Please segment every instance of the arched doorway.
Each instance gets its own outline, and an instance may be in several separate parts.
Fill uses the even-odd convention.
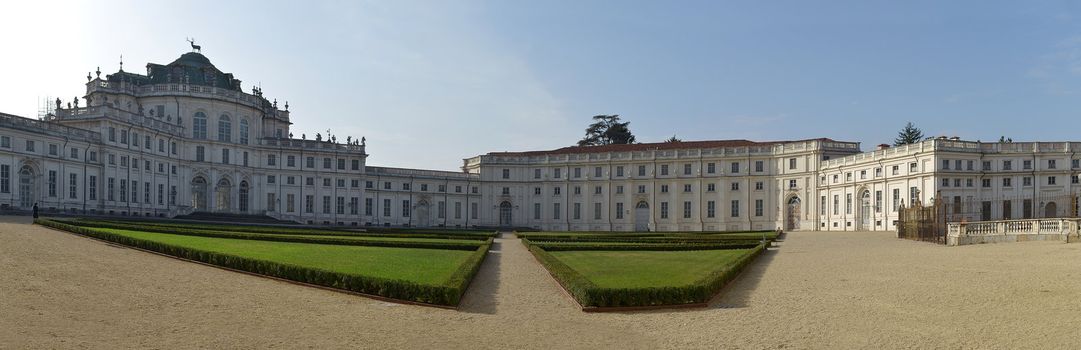
[[[208,209],[207,207],[208,185],[206,179],[201,176],[196,176],[191,183],[191,202],[194,211],[204,211]]]
[[[418,202],[416,209],[416,226],[423,227],[430,226],[430,206],[427,200],[422,200]]]
[[[635,231],[649,231],[649,220],[650,216],[649,205],[646,201],[641,201],[635,206],[634,221]]]
[[[22,208],[27,209],[31,208],[36,201],[35,190],[35,177],[33,169],[29,165],[24,165],[19,172],[19,206]]]
[[[229,212],[231,209],[231,192],[232,186],[230,181],[226,178],[220,179],[215,188],[215,211],[220,212]]]
[[[1053,218],[1058,217],[1057,208],[1057,204],[1054,202],[1050,202],[1045,205],[1045,213],[1044,217],[1047,218]]]
[[[801,221],[801,201],[799,197],[793,196],[788,200],[786,208],[786,218],[785,229],[789,231],[799,230]]]
[[[871,215],[870,192],[866,190],[860,194],[859,219],[858,221],[859,225],[858,230],[871,230]]]
[[[500,204],[499,209],[499,225],[502,227],[507,227],[512,225],[512,205],[507,201],[505,201]]]
[[[250,193],[249,185],[247,181],[242,181],[239,186],[238,211],[242,213],[248,213],[249,209],[249,191]]]

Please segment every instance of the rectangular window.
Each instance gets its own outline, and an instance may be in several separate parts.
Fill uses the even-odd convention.
[[[1056,177],[1054,176],[1049,176],[1047,179],[1047,184],[1050,185],[1056,185]]]
[[[731,203],[731,217],[739,217],[739,200],[732,200]]]
[[[540,179],[541,177],[541,169],[537,168],[538,169],[534,169],[534,179]]]
[[[157,194],[158,204],[160,205],[164,205],[165,196],[164,195],[164,184],[158,184],[158,189]]]
[[[714,218],[715,216],[716,203],[712,200],[708,201],[707,202],[707,218]]]
[[[573,203],[573,210],[572,212],[574,221],[575,220],[580,220],[581,218],[581,203]]]
[[[90,175],[88,178],[88,192],[87,196],[89,200],[96,200],[97,198],[96,194],[97,186],[97,177],[94,175]]]
[[[756,199],[755,202],[755,217],[759,217],[763,216],[764,208],[764,203],[762,199]]]
[[[131,181],[131,202],[133,203],[137,203],[139,202],[138,197],[138,182],[136,181]]]
[[[56,197],[57,187],[57,175],[56,171],[50,170],[48,173],[48,193],[49,197]]]
[[[115,201],[115,192],[114,194],[115,186],[115,178],[108,178],[107,181],[107,199],[110,201]]]
[[[73,173],[69,174],[69,198],[73,198],[71,199],[77,198],[77,174]]]
[[[853,196],[851,193],[847,193],[849,194],[846,194],[845,209],[845,213],[848,214],[852,214],[852,202]]]
[[[616,176],[619,177],[623,177],[624,175],[624,167],[622,166],[617,166],[616,169]]]
[[[326,169],[331,169],[331,167],[332,163],[331,158],[324,157],[323,160],[323,168]]]
[[[624,204],[621,202],[617,202],[616,205],[616,219],[623,219],[624,217],[624,213],[623,215],[624,209]]]
[[[691,218],[691,214],[692,202],[688,201],[684,201],[683,206],[683,218]]]
[[[881,213],[883,192],[880,190],[876,190],[875,193],[874,211],[877,213]]]
[[[597,178],[601,178],[602,176],[602,168],[600,167],[595,167],[594,170],[594,177]]]
[[[554,178],[558,179],[561,178],[561,168],[555,168],[554,171]]]
[[[581,178],[581,168],[577,168],[577,167],[573,169],[574,178]]]
[[[639,167],[638,165],[638,176],[646,176],[646,168],[644,165],[640,165]]]
[[[558,220],[560,219],[561,215],[561,203],[553,203],[553,219]],[[475,208],[475,204],[477,203],[471,203],[474,205],[474,210]]]
[[[1023,163],[1023,170],[1031,170],[1032,168],[1032,161],[1030,160],[1024,160]]]
[[[372,216],[373,214],[373,199],[371,198],[365,198],[365,202],[364,206],[365,210],[364,211],[366,216]]]
[[[661,202],[661,207],[660,218],[663,219],[667,219],[668,217],[668,202]]]
[[[542,207],[541,203],[534,203],[533,213],[534,219],[535,220],[541,220],[541,217]]]
[[[764,170],[764,161],[758,160],[759,161],[755,161],[755,171],[758,172],[763,172]],[[735,165],[733,169],[733,173],[738,173],[739,171],[738,163],[734,163]]]
[[[662,164],[660,168],[660,174],[661,176],[665,176],[668,175],[668,165],[666,164]]]
[[[455,212],[454,217],[456,219],[461,219],[461,202],[455,202],[454,208]]]
[[[739,173],[740,168],[740,164],[737,162],[732,162],[730,165],[730,173],[736,174]],[[761,161],[756,161],[756,171],[760,171],[758,167]]]
[[[1008,170],[1012,170],[1012,161],[1010,160],[1004,160],[1003,163],[1003,170],[1010,171]]]
[[[0,193],[10,193],[10,181],[11,175],[10,170],[10,165],[4,164],[0,166]]]
[[[893,212],[897,212],[899,208],[900,196],[900,189],[893,189],[892,192],[892,206]]]
[[[383,216],[386,217],[390,217],[392,209],[391,208],[391,200],[389,199],[384,199],[383,202]]]
[[[336,198],[335,213],[338,214],[345,214],[345,197],[339,196],[337,197]]]
[[[716,171],[716,164],[711,162],[712,163],[707,163],[707,173],[710,174],[714,174]]]
[[[594,203],[594,220],[601,220],[602,216],[602,203],[597,202],[599,203]]]
[[[28,152],[34,152],[35,150],[35,142],[32,140],[26,140],[25,145],[25,150]]]
[[[692,173],[692,164],[684,164],[683,174],[686,175],[691,175]]]
[[[199,162],[203,162],[205,158],[205,148],[202,146],[197,146],[196,149],[196,155],[195,160]]]
[[[409,200],[403,200],[402,203],[402,217],[410,217],[411,213],[411,205]]]
[[[832,211],[833,215],[838,215],[840,206],[839,199],[839,195],[833,195]]]
[[[123,179],[122,178],[119,182],[119,201],[122,202],[127,202],[127,181]]]
[[[336,161],[337,169],[340,170],[345,170],[346,166],[345,159],[337,159]]]
[[[797,167],[797,158],[790,158],[789,161],[789,169],[791,170],[795,170]]]
[[[1011,187],[1012,185],[1012,178],[1003,178],[1002,185],[1004,187]]]
[[[230,164],[230,154],[229,149],[222,149],[221,162],[223,164]]]

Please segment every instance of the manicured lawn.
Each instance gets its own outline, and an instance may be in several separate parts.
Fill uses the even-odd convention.
[[[728,268],[741,257],[750,253],[753,249],[727,249],[721,250],[668,251],[562,251],[548,252],[554,257],[599,287],[604,288],[629,288],[674,287],[690,285],[720,269]]]
[[[459,269],[473,252],[460,250],[374,247],[261,241],[257,240],[214,238],[103,228],[98,230],[130,237],[200,250],[249,258],[349,274],[408,281],[429,285],[440,285],[446,283],[454,272]]]

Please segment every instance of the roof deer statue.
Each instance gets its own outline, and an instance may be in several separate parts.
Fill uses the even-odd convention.
[[[190,44],[194,52],[201,52],[201,46],[199,45],[194,44],[194,38],[187,38],[186,41],[188,41]]]

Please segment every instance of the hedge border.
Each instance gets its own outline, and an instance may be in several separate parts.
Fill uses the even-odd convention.
[[[438,249],[461,250],[473,250],[486,242],[480,241],[475,243],[435,242],[383,241],[375,240],[353,240],[347,239],[342,236],[314,237],[300,237],[283,234],[266,234],[239,232],[201,230],[153,226],[129,225],[110,223],[60,220],[51,220],[59,223],[81,227],[128,230],[216,238],[240,239],[295,243],[365,246],[397,248]]]
[[[427,238],[473,240],[482,241],[490,237],[482,234],[464,234],[427,232],[409,233],[384,233],[330,229],[259,226],[250,226],[219,224],[209,224],[195,223],[191,224],[179,223],[169,223],[145,222],[118,220],[76,219],[73,221],[84,222],[162,227],[201,230],[252,233],[298,235],[318,235],[348,237],[375,237],[404,238]]]
[[[527,245],[528,249],[534,256],[549,272],[561,287],[569,293],[581,307],[583,311],[591,312],[600,311],[626,311],[661,308],[706,306],[725,286],[735,278],[766,249],[768,243],[756,245],[748,254],[741,257],[726,268],[715,271],[688,286],[676,287],[642,288],[602,288],[597,286],[582,275],[537,245]]]
[[[270,261],[254,259],[166,244],[101,231],[94,228],[72,225],[53,220],[36,218],[35,223],[43,226],[155,253],[177,258],[277,279],[283,279],[298,283],[346,291],[351,293],[413,304],[456,308],[470,281],[477,271],[491,245],[491,239],[478,247],[452,275],[448,283],[436,286],[426,285],[408,281],[342,273]]]

